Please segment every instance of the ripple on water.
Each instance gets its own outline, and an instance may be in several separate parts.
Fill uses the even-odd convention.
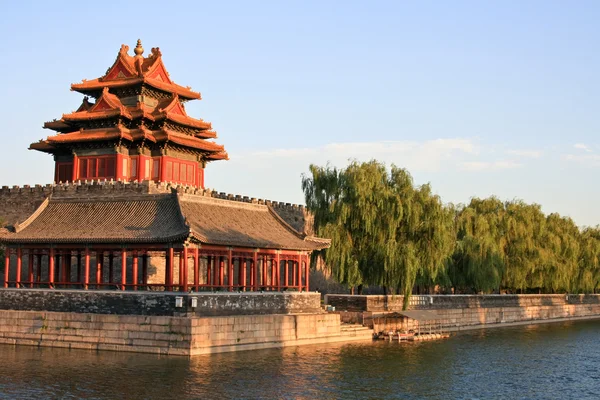
[[[191,359],[139,354],[5,346],[0,347],[0,399],[29,398],[95,399],[116,398],[140,399],[161,398],[194,399],[199,398],[288,399],[479,399],[510,398],[545,399],[564,398],[597,398],[597,390],[600,380],[600,321],[542,325],[467,332],[442,341],[411,343],[386,342],[334,344],[197,356]]]

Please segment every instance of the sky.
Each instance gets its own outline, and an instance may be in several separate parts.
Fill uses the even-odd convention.
[[[27,150],[29,144],[53,133],[42,128],[43,123],[77,109],[83,96],[70,90],[70,84],[102,76],[113,63],[122,43],[133,48],[140,37],[147,55],[151,47],[159,47],[172,80],[202,93],[203,100],[186,103],[188,115],[210,121],[231,158],[207,165],[205,186],[218,191],[293,203],[304,203],[300,180],[310,164],[344,167],[351,160],[378,160],[409,169],[416,184],[429,183],[445,203],[468,203],[472,197],[496,196],[504,200],[518,199],[541,205],[544,212],[570,216],[580,227],[600,224],[598,173],[600,169],[600,2],[594,1],[323,1],[177,1],[105,2],[0,2],[0,72],[3,82],[0,92],[0,114],[3,124],[0,134],[0,185],[47,184],[53,180],[53,160],[48,154]]]

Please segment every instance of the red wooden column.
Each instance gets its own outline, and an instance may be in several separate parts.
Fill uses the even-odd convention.
[[[97,283],[96,288],[99,289],[103,279],[102,274],[102,269],[104,258],[104,252],[100,251],[96,251],[96,283]]]
[[[78,159],[77,155],[73,154],[73,164],[72,177],[72,181],[75,182],[78,178],[79,166]]]
[[[81,252],[79,251],[77,251],[77,282],[82,282],[81,277]]]
[[[262,285],[260,286],[266,287],[267,283],[267,255],[265,255],[263,256],[262,269]]]
[[[213,256],[211,256],[207,255],[207,279],[206,281],[208,286],[210,287],[212,284],[211,263],[212,265],[213,261]]]
[[[221,256],[219,258],[219,279],[218,284],[219,286],[223,286],[224,284],[224,258],[225,257]]]
[[[250,261],[250,289],[252,290],[256,290],[256,252],[253,252],[253,257]]]
[[[309,284],[310,264],[310,255],[306,254],[308,255],[305,255],[305,279],[306,291],[309,291]]]
[[[245,291],[247,290],[247,266],[248,262],[247,258],[240,258],[241,280],[240,279],[241,289]]]
[[[228,269],[229,267],[228,277],[229,291],[233,291],[234,277],[234,264],[232,254],[232,250],[233,249],[229,248],[228,253]]]
[[[138,255],[137,251],[133,251],[132,256],[133,257],[132,264],[132,272],[133,290],[138,290]]]
[[[34,273],[34,253],[32,249],[29,249],[28,254],[28,275],[29,287],[33,289]]]
[[[295,258],[297,258],[296,264],[297,272],[296,286],[297,285],[299,291],[302,291],[302,274],[301,263],[302,257],[303,256],[299,255]]]
[[[197,291],[199,290],[199,249],[196,247],[194,250],[194,290]]]
[[[145,287],[148,283],[148,253],[146,250],[142,258],[142,282]]]
[[[254,251],[251,269],[252,269],[252,283],[254,290],[254,291],[258,291],[259,285],[258,272],[259,274],[258,263],[258,249]]]
[[[51,247],[49,251],[48,264],[49,264],[48,273],[48,279],[49,285],[52,289],[54,283],[55,273],[55,259],[54,248]]]
[[[11,249],[7,247],[5,253],[5,259],[4,278],[4,288],[8,288],[9,275],[10,261],[10,257]]]
[[[166,252],[166,261],[165,276],[166,274],[165,281],[165,289],[168,291],[172,291],[173,287],[173,265],[174,251],[172,247],[170,247]]]
[[[19,246],[19,248],[17,248],[17,257],[16,276],[16,280],[15,278],[16,283],[15,287],[17,288],[20,287],[21,278],[22,262],[22,250]]]
[[[37,256],[36,254],[37,262],[36,264],[37,270],[36,269],[37,274],[37,282],[41,282],[42,263],[42,255],[41,251],[38,251]]]
[[[121,251],[121,290],[125,290],[126,289],[127,275],[127,270],[126,272],[127,263],[126,265],[127,259],[127,252],[125,248],[122,248]]]
[[[184,247],[181,254],[182,258],[180,264],[181,264],[180,281],[180,290],[184,292],[188,292],[188,250],[187,246],[184,246]]]
[[[83,282],[83,287],[86,291],[88,289],[90,273],[90,254],[89,249],[87,246],[85,249],[84,257],[84,261]]]
[[[289,260],[286,258],[284,262],[285,267],[284,274],[284,286],[286,289],[289,285]]]
[[[277,251],[276,256],[276,280],[277,286],[276,284],[277,290],[277,291],[281,291],[281,265],[281,260],[280,253],[281,252]]]
[[[295,258],[296,258],[295,256],[291,263],[292,265],[292,287],[296,287],[297,285],[297,262]]]

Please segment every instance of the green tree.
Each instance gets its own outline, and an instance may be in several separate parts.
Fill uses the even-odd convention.
[[[310,165],[310,176],[303,176],[302,185],[305,194],[307,207],[315,216],[315,232],[332,240],[331,247],[325,251],[324,258],[339,282],[351,286],[364,284],[382,286],[403,294],[406,306],[418,275],[426,275],[432,279],[442,270],[454,247],[453,212],[442,204],[438,196],[433,195],[429,185],[415,187],[409,173],[405,170],[392,165],[389,173],[385,165],[376,161],[364,163],[353,162],[344,170]]]

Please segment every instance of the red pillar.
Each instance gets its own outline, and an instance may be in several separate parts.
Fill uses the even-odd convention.
[[[305,255],[305,279],[306,291],[309,291],[309,284],[310,264],[310,255],[306,254],[308,255]]]
[[[125,290],[126,289],[127,275],[126,266],[127,268],[126,260],[127,262],[127,254],[126,249],[123,248],[121,251],[121,290]]]
[[[138,288],[138,256],[137,251],[133,251],[132,256],[133,257],[132,264],[132,274],[133,290],[137,290]]]
[[[10,259],[10,253],[11,249],[7,247],[5,253],[5,261],[4,280],[4,288],[8,288],[9,275]]]
[[[248,261],[247,258],[241,258],[241,276],[241,280],[240,282],[242,290],[246,291],[247,283],[247,265]]]
[[[211,265],[213,262],[213,256],[207,256],[207,285],[210,287],[212,284]]]
[[[74,182],[78,179],[79,167],[79,160],[78,156],[74,154],[73,157],[73,162],[72,181]]]
[[[49,253],[48,262],[49,266],[48,273],[48,281],[50,285],[50,287],[53,287],[55,275],[55,259],[54,248],[50,248]]]
[[[103,277],[102,276],[102,267],[104,259],[104,253],[101,251],[97,251],[96,254],[96,259],[97,263],[96,268],[96,284],[97,282],[96,288],[99,289],[102,282]]]
[[[172,291],[173,287],[173,265],[174,251],[172,247],[171,247],[167,250],[166,255],[166,261],[165,276],[166,274],[165,282],[166,290],[168,291]]]
[[[232,251],[230,248],[228,251],[228,269],[229,267],[228,277],[229,291],[233,291],[234,277],[234,264],[232,255]]]
[[[17,288],[20,287],[21,278],[22,262],[22,250],[19,246],[19,248],[17,248],[17,258],[16,275],[16,279],[15,279]]]
[[[250,262],[250,286],[251,290],[256,290],[256,283],[255,285],[256,279],[256,251],[255,253],[254,251],[252,260]]]
[[[179,277],[182,282],[180,285],[183,292],[187,292],[188,290],[188,249],[185,245],[182,252],[182,275]]]
[[[297,270],[296,268],[297,264],[296,260],[292,260],[291,265],[292,263],[292,286],[295,287],[297,286]]]
[[[276,275],[277,291],[281,291],[281,262],[279,250],[276,255]]]
[[[33,289],[34,273],[34,257],[33,250],[29,248],[28,257],[28,275],[29,287]]]
[[[86,291],[88,289],[90,272],[90,255],[89,248],[86,247],[84,255],[84,262],[83,283],[83,287]]]
[[[299,291],[302,291],[302,279],[301,260],[301,255],[297,256],[296,266],[297,270],[297,275],[296,284],[298,288]]]
[[[199,291],[199,249],[195,247],[194,254],[194,283],[195,291]]]
[[[284,287],[287,288],[289,287],[289,261],[287,258],[285,261],[284,280]]]
[[[143,285],[147,285],[148,283],[148,255],[147,250],[144,254],[142,258],[142,279]]]
[[[219,258],[219,279],[218,284],[219,286],[223,286],[224,284],[224,258],[225,257],[221,256]]]
[[[266,287],[267,283],[267,255],[264,255],[263,257],[262,270],[262,285],[260,286]]]

